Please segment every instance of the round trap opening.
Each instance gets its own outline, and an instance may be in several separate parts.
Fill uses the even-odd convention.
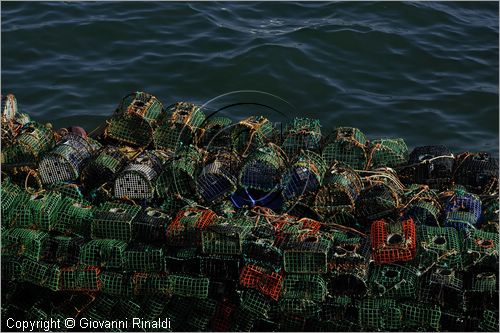
[[[491,240],[479,240],[478,242],[479,246],[480,246],[484,248],[489,248],[494,246],[494,242]]]
[[[194,211],[186,211],[184,214],[185,217],[192,217],[197,216],[198,213]]]
[[[453,273],[453,271],[449,269],[441,269],[438,273],[442,276],[451,276]]]
[[[345,256],[347,253],[346,249],[345,249],[341,247],[336,247],[335,250],[335,254],[338,256]]]
[[[434,242],[434,244],[438,245],[442,245],[446,244],[446,238],[443,236],[439,236],[435,238],[433,242]]]
[[[31,199],[34,200],[40,200],[44,198],[46,196],[43,194],[36,194],[32,195]]]
[[[109,212],[114,213],[120,214],[125,213],[125,209],[121,208],[111,208],[109,211]]]
[[[148,215],[155,218],[160,218],[164,216],[164,214],[160,212],[155,210],[150,210],[152,211],[148,211],[147,214]]]
[[[144,107],[145,105],[145,103],[141,101],[136,101],[134,104],[135,106],[140,107]]]
[[[399,274],[397,271],[393,270],[387,270],[386,272],[385,270],[384,276],[390,279],[396,278]]]
[[[389,234],[387,238],[387,243],[391,245],[401,244],[404,240],[403,236],[399,234]]]
[[[477,275],[477,279],[479,279],[492,280],[496,278],[495,274],[491,272],[484,272],[486,273],[481,273]]]
[[[318,240],[319,239],[315,236],[309,236],[305,238],[304,241],[305,242],[317,242]]]

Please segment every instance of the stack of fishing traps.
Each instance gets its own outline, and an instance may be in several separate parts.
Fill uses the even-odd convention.
[[[128,330],[140,330],[132,325],[133,317],[151,321],[168,318],[171,327],[156,330],[188,331],[498,331],[499,238],[498,233],[498,161],[485,153],[466,152],[456,155],[444,146],[422,146],[409,152],[403,138],[370,139],[357,128],[339,127],[326,136],[318,119],[296,118],[281,131],[267,117],[255,116],[240,120],[206,115],[202,107],[184,102],[167,105],[151,94],[138,92],[127,95],[107,122],[89,136],[73,132],[62,136],[18,111],[14,96],[5,96],[2,117],[2,181],[1,185],[2,251],[2,316],[19,320],[51,319],[80,318],[129,321]]]

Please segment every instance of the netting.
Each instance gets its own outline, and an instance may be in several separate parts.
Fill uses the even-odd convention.
[[[220,150],[215,156],[213,160],[209,161],[203,168],[196,180],[196,186],[197,192],[204,202],[210,204],[217,203],[223,200],[236,190],[237,186],[237,180],[236,175],[239,170],[240,161],[237,155],[230,151]]]
[[[131,280],[132,278],[133,291],[134,295],[145,295],[149,296],[169,294],[169,285],[168,276],[163,273],[150,273],[136,272],[132,274]],[[163,271],[163,267],[160,269],[158,269]]]
[[[418,285],[418,278],[420,274],[416,268],[408,265],[387,264],[385,265],[374,265],[370,268],[369,281],[369,286],[372,294],[377,296],[397,299],[408,298],[415,298]]]
[[[117,240],[101,239],[103,240],[92,240],[84,244],[80,252],[80,264],[92,266],[99,266],[109,268],[122,268],[124,261],[124,253],[127,246],[127,243]]]
[[[154,181],[161,172],[163,168],[163,156],[162,156],[154,151],[145,151],[123,169],[116,177],[114,184],[114,196],[117,198],[142,199],[149,199],[153,198],[154,192]]]
[[[182,246],[197,245],[201,243],[201,231],[205,229],[210,225],[214,223],[216,216],[214,211],[196,208],[187,208],[187,209],[179,211],[168,227],[167,230],[167,240],[169,245],[176,246]]]
[[[240,270],[240,258],[233,256],[223,256],[212,255],[208,256],[200,257],[200,271],[203,275],[215,280],[234,281],[239,280]]]
[[[7,281],[13,281],[17,280],[21,278],[22,268],[22,264],[17,256],[9,256],[2,253],[1,260],[1,273],[2,271],[1,279]]]
[[[333,138],[323,149],[322,156],[327,164],[330,165],[335,161],[343,162],[355,170],[363,170],[367,163],[367,156],[366,145],[367,141],[365,136],[358,128],[344,127],[340,127],[335,130]]]
[[[116,114],[135,113],[141,116],[148,121],[152,123],[161,120],[164,115],[163,104],[154,96],[150,94],[143,92],[136,92],[128,95],[123,98],[120,104],[115,112]]]
[[[462,310],[464,297],[464,281],[462,273],[453,269],[438,267],[430,270],[421,276],[418,291],[418,299],[423,302],[436,304],[446,309],[457,308],[458,310]]]
[[[371,238],[373,260],[378,264],[385,264],[395,262],[409,261],[415,258],[416,250],[416,228],[412,218],[406,220],[394,222],[387,222],[383,220],[376,221],[372,223],[370,236]]]
[[[319,304],[311,300],[301,299],[282,299],[279,301],[279,305],[281,312],[286,313],[290,315],[294,315],[301,316],[307,318],[315,317],[319,314],[320,308]]]
[[[258,317],[263,318],[267,317],[269,312],[271,308],[271,303],[270,299],[254,289],[244,290],[241,302],[241,307],[246,311],[253,314]]]
[[[465,269],[471,266],[498,269],[499,253],[499,237],[498,233],[493,233],[482,231],[483,230],[472,229],[463,232],[463,262]]]
[[[490,309],[483,311],[483,315],[480,323],[479,324],[479,328],[481,331],[492,332],[498,332],[499,330],[499,315],[498,310],[488,310]]]
[[[176,152],[172,159],[165,167],[163,172],[157,178],[155,187],[157,193],[160,198],[168,198],[174,195],[180,195],[191,196],[196,190],[195,176],[197,173],[198,166],[202,158],[201,152],[195,146],[186,146]]]
[[[153,137],[154,143],[156,149],[170,149],[175,150],[184,145],[194,144],[200,131],[200,127],[205,120],[205,116],[200,107],[192,103],[184,102],[178,102],[171,106],[167,111],[167,117],[165,120],[156,130]]]
[[[184,275],[173,275],[168,276],[169,285],[169,289],[172,294],[187,297],[202,298],[207,298],[209,290],[209,279],[205,277],[195,277]]]
[[[33,261],[29,259],[24,259],[22,262],[22,269],[21,278],[23,281],[32,283],[49,289],[55,291],[59,290],[60,274],[59,267],[55,264],[49,264],[41,262]]]
[[[111,146],[107,146],[102,149],[94,156],[87,163],[82,170],[81,175],[81,180],[86,188],[95,188],[112,179],[125,165],[128,159],[127,155],[117,147]]]
[[[63,182],[57,182],[46,186],[47,190],[54,193],[59,193],[62,198],[66,198],[70,199],[74,202],[78,202],[79,203],[84,204],[86,201],[85,197],[82,191],[82,187],[78,184]]]
[[[57,144],[55,148],[44,155],[39,164],[39,170],[41,178],[44,184],[50,184],[58,182],[65,182],[77,180],[85,162],[89,159],[96,149],[97,147],[93,145],[84,138],[77,134],[69,133],[62,138]]]
[[[263,191],[267,192],[279,189],[280,179],[285,167],[285,157],[279,147],[273,144],[257,147],[246,159],[239,174],[239,183],[243,188]]]
[[[51,262],[55,261],[57,263],[61,265],[72,265],[77,263],[79,258],[79,252],[81,248],[85,241],[83,237],[77,236],[73,236],[55,235],[50,237],[49,242],[49,247],[47,257],[45,260]]]
[[[481,214],[481,201],[478,196],[458,190],[448,198],[444,211],[445,215],[445,221],[444,226],[456,228],[458,230],[470,228],[474,228]]]
[[[416,225],[440,226],[440,218],[442,207],[435,192],[427,187],[414,184],[410,186],[408,190],[405,194],[405,197],[409,199],[403,210],[403,214],[404,218],[412,218]]]
[[[112,139],[122,144],[140,147],[146,147],[151,143],[153,134],[153,129],[148,121],[141,116],[135,113],[126,113],[119,115],[115,115],[107,121],[107,125],[103,137]]]
[[[271,122],[267,118],[260,116],[251,116],[235,124],[231,136],[232,145],[241,156],[245,157],[255,149],[262,146],[271,141],[276,136],[276,131]]]
[[[129,275],[117,272],[109,271],[103,271],[101,274],[101,291],[104,293],[116,296],[131,296],[133,293],[133,286],[131,277]]]
[[[135,217],[141,210],[140,206],[134,206],[122,203],[118,203],[106,202],[94,210],[94,215],[91,224],[91,236],[95,239],[111,239],[122,240],[128,242],[133,239],[133,221]]]
[[[76,202],[70,199],[66,199],[61,200],[59,208],[57,212],[57,216],[50,225],[50,230],[57,231],[66,235],[78,235],[86,237],[90,235],[91,222],[93,218],[93,211],[94,213],[93,207],[85,203]]]
[[[1,203],[0,207],[1,211],[1,218],[3,226],[10,225],[12,220],[12,214],[18,207],[23,206],[28,199],[28,195],[18,186],[10,181],[9,179],[4,179],[1,184]]]
[[[462,260],[460,239],[457,230],[451,228],[443,227],[417,226],[417,236],[418,244],[416,260],[418,264],[419,269],[424,269],[436,265],[444,267],[460,269],[462,268]]]
[[[401,310],[393,299],[376,299],[368,298],[359,301],[359,324],[363,330],[372,331],[382,331],[397,330],[401,329],[402,321],[401,322],[402,314]]]
[[[396,167],[405,164],[408,160],[408,149],[404,139],[398,138],[396,139],[387,139],[373,140],[367,148],[369,151],[368,166],[369,168],[392,167]]]
[[[2,256],[6,255],[9,256],[23,256],[33,260],[41,260],[50,254],[49,234],[43,231],[29,229],[15,228],[12,228],[2,231]]]
[[[127,249],[124,254],[124,269],[128,271],[135,272],[133,271],[145,272],[162,271],[164,262],[162,249],[146,245],[141,245],[137,244],[128,248]]]
[[[242,268],[239,280],[241,285],[248,288],[256,289],[261,293],[275,300],[278,300],[282,289],[283,283],[283,272],[275,272],[259,266],[252,264],[247,264]]]
[[[496,276],[494,272],[481,272],[483,273],[478,273],[473,275],[472,282],[472,290],[478,291],[481,292],[488,292],[490,293],[495,291],[498,289],[498,285]]]
[[[198,143],[210,151],[217,151],[223,149],[227,149],[228,142],[231,142],[231,131],[232,119],[225,117],[208,117],[202,126],[202,133],[200,139]]]
[[[170,248],[168,252],[165,253],[165,269],[167,273],[184,274],[188,274],[197,276],[200,275],[200,258],[198,255],[196,247],[190,247],[188,248]]]
[[[321,139],[322,138],[320,121],[318,119],[300,118],[294,118],[293,123],[286,127],[285,136],[282,146],[283,149],[289,158],[294,158],[302,150],[309,150],[317,152],[319,151]]]
[[[162,244],[166,242],[167,227],[171,220],[169,215],[166,211],[156,208],[148,207],[136,215],[133,224],[133,230],[134,240],[145,243],[156,244]]]
[[[420,304],[406,301],[399,305],[401,310],[402,316],[402,320],[404,329],[417,331],[428,330],[439,331],[440,327],[441,312],[441,308],[437,305],[424,304]]]
[[[206,254],[240,255],[242,252],[243,243],[246,237],[250,232],[250,228],[236,225],[224,221],[219,220],[219,223],[209,226],[206,230],[202,231],[201,243],[202,247],[202,252]]]
[[[281,179],[282,193],[285,200],[290,200],[307,193],[316,191],[321,186],[327,167],[325,160],[319,155],[311,151],[303,151],[297,157],[291,166],[283,175]]]
[[[363,185],[360,178],[354,170],[344,165],[335,162],[326,173],[323,180],[323,184],[316,193],[314,199],[314,209],[324,216],[326,216],[340,212],[353,212],[354,210],[355,202],[363,187]]]
[[[48,127],[36,122],[29,122],[22,127],[19,135],[17,135],[12,144],[2,147],[1,159],[2,167],[6,168],[24,166],[35,166],[39,160],[40,156],[45,152],[53,148],[55,144],[55,140],[52,130]]]
[[[480,225],[482,230],[490,232],[494,232],[499,233],[499,207],[500,201],[497,195],[494,195],[489,197],[483,198],[482,203],[482,209],[483,209],[480,221]]]
[[[43,192],[39,192],[30,196],[28,200],[24,201],[22,205],[18,205],[12,212],[10,217],[11,219],[10,224],[12,227],[31,228],[39,229],[47,231],[57,218],[61,199],[61,195],[57,193]]]
[[[282,250],[277,247],[273,245],[273,241],[261,238],[255,241],[248,241],[243,244],[243,257],[245,263],[254,263],[260,266],[267,267],[276,271],[280,270],[282,266],[282,262],[283,254]]]
[[[400,175],[402,181],[408,184],[413,183],[426,184],[433,188],[441,189],[450,183],[452,176],[453,169],[455,158],[451,151],[446,147],[442,145],[437,145],[435,146],[422,146],[414,148],[409,157],[408,164],[398,168],[398,172]]]
[[[283,299],[291,298],[292,299],[301,299],[310,300],[318,302],[324,301],[327,295],[327,284],[325,279],[320,274],[287,274],[285,277],[281,297]]]
[[[487,153],[465,153],[456,157],[457,159],[454,171],[454,179],[458,184],[465,185],[470,192],[481,194],[488,194],[498,192],[498,176],[499,170],[498,159],[493,158]]]
[[[91,266],[81,266],[77,267],[65,267],[60,269],[61,274],[60,277],[60,291],[87,291],[89,292],[101,290],[101,280],[100,278],[101,270],[99,267]]]
[[[329,240],[318,235],[316,236],[312,235],[303,239],[293,240],[293,239],[284,244],[283,259],[284,270],[288,273],[326,273],[328,270],[328,254],[331,244]]]

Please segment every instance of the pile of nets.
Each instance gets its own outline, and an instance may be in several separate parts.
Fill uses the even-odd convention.
[[[417,147],[410,151],[402,138],[369,139],[359,128],[339,127],[325,136],[318,119],[298,118],[280,128],[264,116],[253,116],[239,121],[219,116],[207,116],[202,107],[185,101],[167,106],[150,93],[136,92],[125,96],[109,119],[89,135],[78,126],[55,131],[50,124],[40,124],[18,110],[14,95],[2,98],[1,207],[2,317],[18,320],[76,319],[76,329],[85,329],[80,319],[128,323],[108,330],[140,331],[498,331],[499,210],[498,189],[498,161],[482,151],[456,154],[442,145]],[[151,326],[135,326],[134,317]],[[168,326],[156,326],[150,323],[164,321]]]

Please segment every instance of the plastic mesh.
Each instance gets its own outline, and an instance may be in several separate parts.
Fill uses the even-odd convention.
[[[115,140],[122,144],[141,147],[145,147],[149,145],[152,140],[153,133],[153,129],[148,121],[136,113],[126,113],[119,115],[114,115],[111,119],[107,121],[107,126],[104,133],[105,138],[110,138]]]
[[[283,254],[282,250],[273,245],[273,241],[268,241],[264,239],[260,239],[256,241],[248,241],[243,244],[243,248],[244,260],[245,263],[254,263],[261,266],[272,269],[276,271],[280,270],[282,266],[282,262]]]
[[[150,296],[166,294],[169,293],[169,283],[168,276],[162,273],[148,273],[136,272],[132,274],[132,279],[133,289],[134,295],[146,295]]]
[[[60,290],[59,289],[60,271],[58,266],[54,264],[50,264],[39,262],[33,261],[29,259],[24,259],[22,263],[22,280],[28,282],[47,288],[54,291]]]
[[[498,191],[498,177],[499,169],[498,160],[485,153],[465,153],[457,157],[454,173],[454,179],[458,184],[465,185],[470,192],[481,194],[489,194]]]
[[[199,144],[205,148],[210,151],[215,151],[223,149],[227,149],[227,143],[231,141],[231,129],[232,119],[225,117],[211,117],[206,119],[202,128],[202,135]]]
[[[12,218],[11,215],[17,208],[24,205],[24,202],[28,200],[28,197],[24,191],[18,186],[12,183],[9,179],[5,179],[1,184],[1,201],[2,199],[0,210],[1,208],[1,219],[4,225],[9,225]]]
[[[406,218],[412,218],[416,225],[420,225],[439,226],[440,224],[441,205],[435,192],[427,188],[416,185],[412,185],[405,194],[409,201],[406,205],[403,211],[403,216]]]
[[[419,268],[423,269],[434,264],[445,267],[461,269],[462,265],[462,261],[460,239],[458,233],[454,228],[442,227],[418,226],[417,231],[418,248],[417,251],[417,260]]]
[[[307,193],[316,191],[322,183],[327,166],[325,162],[321,156],[311,151],[305,151],[300,154],[290,168],[282,175],[281,183],[285,200],[289,200]]]
[[[50,254],[49,249],[50,251],[49,237],[48,233],[42,231],[27,229],[13,228],[2,231],[2,255],[13,256],[24,256],[33,260],[42,260]]]
[[[266,145],[255,149],[246,159],[241,169],[239,176],[239,183],[243,188],[264,191],[266,192],[276,190],[279,186],[281,174],[283,173],[285,166],[285,160],[283,154],[276,145]]]
[[[61,196],[60,194],[47,192],[41,192],[32,195],[22,206],[18,206],[12,213],[11,218],[11,225],[15,227],[34,228],[44,230],[50,230],[50,225],[54,223],[58,216],[58,209],[60,204]]]
[[[13,281],[17,280],[21,278],[22,268],[22,264],[17,257],[4,255],[2,252],[1,263],[1,279],[7,281]]]
[[[233,146],[239,154],[245,157],[255,149],[264,145],[273,139],[276,134],[275,128],[267,118],[260,116],[252,116],[239,122],[233,127],[233,131],[231,137]]]
[[[371,165],[368,166],[372,168],[389,167],[395,167],[404,164],[408,161],[408,149],[404,140],[400,138],[395,139],[387,139],[373,140],[369,146]]]
[[[115,113],[120,114],[131,113],[135,113],[141,116],[149,122],[153,122],[161,120],[164,115],[163,104],[154,96],[150,94],[143,92],[135,92],[128,95],[123,98]]]
[[[46,187],[51,192],[60,194],[62,198],[66,198],[70,199],[75,202],[82,203],[82,204],[86,202],[86,200],[82,191],[82,187],[78,184],[62,182],[51,184]]]
[[[124,269],[128,271],[138,271],[142,272],[161,271],[163,267],[163,252],[161,248],[156,248],[151,246],[143,245],[137,245],[129,247],[125,252],[124,255],[125,258],[124,263]]]
[[[314,204],[315,209],[321,214],[326,215],[341,211],[348,211],[352,212],[354,209],[355,201],[359,195],[363,187],[360,177],[350,168],[339,163],[334,163],[331,167],[325,174],[323,184],[315,195]]]
[[[116,272],[108,271],[103,271],[101,275],[101,281],[102,285],[101,289],[103,293],[118,296],[132,296],[133,290],[132,279],[128,275]]]
[[[241,306],[244,310],[255,315],[256,316],[262,318],[267,317],[268,313],[271,308],[271,304],[269,298],[268,298],[257,291],[250,289],[249,290],[245,290],[242,297]]]
[[[93,208],[88,204],[76,202],[70,199],[63,199],[58,210],[57,216],[51,224],[50,229],[60,232],[67,235],[72,234],[88,237],[90,234],[90,228],[93,217]]]
[[[318,315],[320,310],[319,304],[311,300],[301,299],[281,299],[279,302],[280,310],[284,313],[291,315],[295,315],[302,316],[306,318],[314,317]]]
[[[284,280],[283,290],[280,298],[286,299],[286,298],[310,300],[318,302],[325,300],[327,293],[327,285],[325,279],[321,275],[311,274],[287,274]]]
[[[401,310],[394,300],[390,299],[376,299],[369,298],[359,301],[359,323],[363,330],[379,331],[398,330],[401,328],[402,321],[401,323],[402,314]]]
[[[133,233],[133,227],[132,222],[137,214],[140,212],[140,206],[133,206],[126,204],[108,202],[95,209],[93,218],[91,224],[91,232],[92,238],[96,239],[100,238],[122,240],[127,242],[133,239],[132,231]]]
[[[462,273],[452,269],[439,267],[437,268],[432,268],[421,277],[418,290],[418,299],[423,302],[437,304],[442,307],[447,309],[456,308],[462,310],[464,298],[464,281]]]
[[[208,277],[211,279],[229,281],[236,281],[239,279],[240,271],[240,258],[232,256],[221,256],[209,255],[211,256],[201,257],[200,260],[200,270],[203,275]]]
[[[61,268],[60,285],[60,290],[67,291],[96,291],[100,290],[101,286],[100,276],[101,270],[99,267],[87,266],[79,267],[69,267]]]
[[[285,271],[288,273],[326,273],[328,270],[328,253],[331,245],[328,239],[312,236],[298,241],[292,240],[288,242],[284,246],[283,262]]]
[[[80,264],[92,266],[98,266],[110,268],[122,268],[124,261],[124,253],[127,245],[125,242],[117,240],[101,239],[103,240],[91,240],[83,246],[80,252]]]
[[[397,299],[404,298],[415,298],[418,284],[418,277],[420,274],[418,270],[411,266],[406,266],[391,264],[381,266],[375,265],[370,268],[369,285],[373,294],[381,297],[385,297]]]
[[[294,118],[293,123],[288,126],[285,133],[285,137],[282,146],[288,157],[292,158],[303,150],[319,151],[320,143],[322,137],[320,121],[318,119],[300,118]]]
[[[482,331],[491,332],[495,332],[499,331],[499,319],[498,310],[494,311],[495,310],[485,310],[481,321],[479,325],[480,330]]]
[[[262,267],[256,266],[258,265],[249,264],[244,266],[241,272],[239,281],[242,286],[249,288],[255,289],[264,294],[275,300],[279,298],[283,284],[283,276],[282,272],[276,272],[270,271]]]
[[[330,165],[335,161],[343,162],[355,170],[363,170],[367,162],[367,152],[365,146],[367,142],[365,135],[357,128],[345,127],[338,127],[333,134],[333,139],[324,147],[322,155],[326,163]]]
[[[472,279],[472,290],[483,292],[493,292],[498,289],[497,286],[497,281],[495,273],[491,272],[482,272],[484,273],[479,273],[474,275]]]
[[[196,186],[198,194],[206,203],[210,204],[217,203],[225,199],[229,195],[235,191],[237,186],[237,182],[236,175],[239,169],[240,160],[233,152],[220,150],[216,155],[214,159],[205,165],[202,170],[196,181]]]
[[[209,286],[209,279],[205,277],[195,277],[179,275],[169,275],[168,278],[170,289],[173,294],[186,297],[204,298],[208,298]]]
[[[193,143],[196,139],[201,126],[205,119],[205,116],[200,107],[194,104],[186,102],[177,102],[167,110],[168,117],[154,133],[154,144],[157,149],[171,149],[175,150],[182,145],[187,145]]]
[[[79,258],[79,252],[81,247],[84,243],[84,238],[79,236],[67,236],[59,235],[50,237],[49,242],[49,247],[48,254],[49,258],[45,258],[46,261],[54,261],[59,264],[66,265],[72,265],[77,263]]]
[[[499,252],[499,237],[498,233],[492,233],[474,229],[463,232],[463,256],[464,266],[467,268],[473,265],[477,267],[498,268]]]
[[[409,261],[415,257],[416,251],[416,231],[413,219],[410,219],[399,222],[395,222],[389,223],[384,220],[375,221],[372,225],[370,234],[372,247],[372,254],[374,261],[378,264],[385,264],[394,262]]]
[[[402,321],[404,324],[404,328],[410,330],[428,330],[439,331],[440,326],[441,312],[441,308],[437,305],[421,304],[415,303],[405,302],[400,304],[402,315]]]

